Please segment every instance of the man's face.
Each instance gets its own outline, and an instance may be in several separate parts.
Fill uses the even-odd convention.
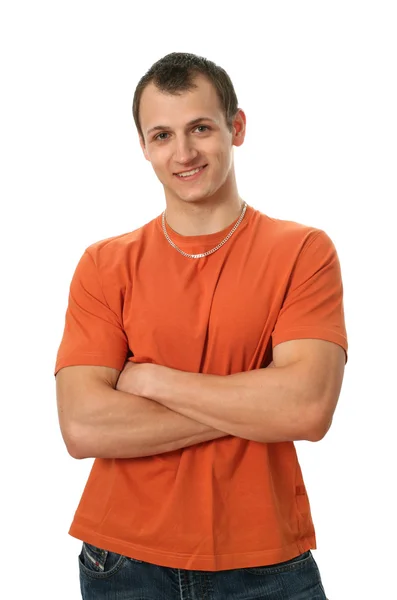
[[[166,197],[192,202],[211,197],[223,187],[227,188],[227,183],[234,178],[233,159],[233,145],[240,145],[244,138],[245,115],[241,110],[237,114],[232,132],[228,129],[223,111],[214,87],[206,78],[200,75],[194,81],[197,88],[175,95],[166,94],[158,90],[154,84],[149,84],[143,91],[140,107],[140,120],[144,138],[140,141],[145,156],[151,163],[158,178],[165,188]]]

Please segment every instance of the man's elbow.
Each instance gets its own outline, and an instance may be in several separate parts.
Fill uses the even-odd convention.
[[[74,448],[70,449],[67,447],[68,452],[71,457],[77,460],[81,460],[85,458],[88,458],[88,456],[86,456],[82,453],[81,453],[78,451],[79,450]]]
[[[79,434],[71,428],[61,428],[62,437],[66,447],[68,454],[73,458],[79,460],[90,457],[87,446],[87,437]],[[82,442],[85,440],[85,443]]]
[[[70,445],[66,445],[67,450],[70,456],[75,459],[77,460],[81,460],[89,457],[88,454],[83,451],[81,447],[74,445],[68,444]]]
[[[307,441],[315,442],[319,442],[324,438],[331,426],[333,417],[325,416],[321,415],[316,417],[312,423],[312,427],[307,432]]]

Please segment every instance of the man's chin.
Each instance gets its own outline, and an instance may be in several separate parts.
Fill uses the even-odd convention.
[[[172,198],[178,201],[189,203],[194,203],[202,201],[207,199],[213,195],[213,191],[209,190],[198,189],[196,190],[192,189],[188,190],[184,193],[179,189],[168,187],[166,189],[166,196],[170,199]]]
[[[205,200],[211,196],[211,195],[208,190],[207,192],[197,190],[196,192],[192,191],[189,193],[184,194],[178,193],[176,193],[176,196],[182,201],[191,203],[198,202]]]

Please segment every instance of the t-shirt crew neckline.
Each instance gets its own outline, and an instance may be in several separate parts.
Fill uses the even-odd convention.
[[[166,223],[166,229],[169,236],[174,243],[180,248],[185,250],[192,246],[215,246],[223,240],[235,225],[240,217],[240,214],[232,223],[222,230],[214,233],[201,235],[185,236],[176,232]],[[248,224],[255,210],[250,206],[248,204],[244,217],[242,221],[232,236],[232,238],[240,231],[244,229]],[[162,214],[157,217],[157,224],[165,241],[167,241],[164,235],[162,224]]]

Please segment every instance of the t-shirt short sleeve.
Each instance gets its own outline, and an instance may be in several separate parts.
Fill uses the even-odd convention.
[[[106,366],[121,370],[125,363],[128,351],[128,343],[126,335],[123,329],[120,316],[110,307],[105,297],[101,284],[98,269],[90,253],[86,250],[78,263],[71,282],[63,336],[56,358],[55,375],[62,367],[76,365],[87,365]]]
[[[327,234],[320,230],[316,230],[309,238],[296,259],[290,278],[286,294],[272,334],[272,343],[274,347],[280,343],[291,340],[308,338],[321,339],[333,342],[341,346],[345,350],[347,362],[347,352],[348,348],[343,305],[343,288],[340,265],[335,246]]]

